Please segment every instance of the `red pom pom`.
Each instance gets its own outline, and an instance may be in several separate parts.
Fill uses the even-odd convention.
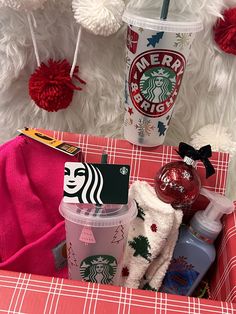
[[[71,66],[67,60],[63,60],[55,61],[50,59],[47,66],[44,62],[39,66],[31,76],[29,82],[29,93],[31,97],[34,101],[36,105],[45,110],[49,112],[53,112],[62,109],[67,108],[71,102],[73,97],[74,90],[81,90],[81,88],[76,86],[72,83],[72,79],[70,75]],[[74,72],[73,77],[77,79],[80,83],[84,84],[86,83],[77,76],[78,72],[78,67],[76,67]]]
[[[167,164],[159,170],[156,176],[155,181],[155,190],[157,195],[163,202],[171,204],[175,208],[185,208],[191,205],[195,201],[199,194],[201,186],[201,181],[196,169],[182,161],[178,161],[176,162],[171,162]]]
[[[223,51],[227,53],[236,55],[236,8],[232,8],[224,11],[223,16],[224,16],[224,20],[222,19],[218,19],[213,29],[214,31],[214,37],[216,42]]]

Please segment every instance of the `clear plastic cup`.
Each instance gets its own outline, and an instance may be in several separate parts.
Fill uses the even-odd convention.
[[[128,9],[124,12],[123,19],[127,24],[127,42],[126,65],[125,100],[125,106],[124,137],[130,142],[137,145],[151,147],[157,146],[163,144],[165,137],[172,115],[175,103],[177,98],[193,41],[197,32],[201,31],[203,27],[202,22],[195,17],[180,15],[173,15],[169,14],[167,20],[161,20],[158,14],[155,10],[140,10]]]
[[[137,216],[137,207],[135,201],[131,200],[127,205],[104,205],[97,207],[92,204],[74,204],[61,202],[59,209],[60,213],[65,219],[68,268],[68,274],[70,279],[107,284],[119,285],[122,268],[122,262],[127,239],[130,222]]]

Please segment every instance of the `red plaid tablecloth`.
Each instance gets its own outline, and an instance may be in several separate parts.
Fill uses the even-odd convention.
[[[83,313],[166,313],[193,313],[197,314],[214,313],[230,314],[236,312],[236,304],[176,296],[140,290],[135,290],[119,287],[100,285],[40,276],[0,271],[0,313]],[[93,136],[46,131],[47,134],[80,147],[85,161],[99,163],[101,158],[102,151],[105,149],[109,155],[108,162],[119,164],[131,164],[130,184],[136,180],[144,180],[153,186],[155,173],[160,167],[168,162],[180,159],[173,146],[161,146],[151,149],[135,146],[125,141],[108,138],[99,138]],[[213,298],[220,300],[235,301],[236,294],[236,273],[234,267],[236,259],[234,256],[236,239],[235,213],[226,218],[222,239],[219,243],[218,255],[211,287]],[[211,161],[216,171],[215,175],[206,180],[204,166],[199,162],[198,169],[202,180],[203,186],[211,190],[224,194],[226,183],[229,154],[214,152]]]

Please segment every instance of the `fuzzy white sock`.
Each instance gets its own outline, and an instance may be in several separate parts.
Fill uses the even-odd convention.
[[[137,218],[132,223],[130,227],[123,265],[123,286],[134,288],[139,288],[144,275],[151,264],[161,252],[168,242],[168,238],[172,230],[175,217],[175,211],[172,206],[161,201],[156,195],[154,188],[144,181],[135,181],[130,188],[130,197],[134,199],[137,203],[139,212]]]
[[[176,210],[174,214],[174,220],[173,227],[168,237],[166,244],[160,254],[150,265],[145,274],[145,278],[142,283],[141,286],[142,289],[149,290],[158,291],[161,285],[167,270],[172,257],[175,246],[178,238],[179,232],[179,228],[182,221],[183,214],[181,210]]]

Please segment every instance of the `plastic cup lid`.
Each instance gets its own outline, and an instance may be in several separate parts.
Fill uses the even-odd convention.
[[[62,200],[58,210],[65,219],[77,224],[94,227],[109,227],[116,226],[122,224],[129,224],[137,215],[137,207],[135,201],[130,200],[128,204],[124,205],[119,205],[111,204],[103,205],[99,207],[95,205],[91,204],[84,204],[66,203]]]
[[[196,17],[191,16],[182,14],[178,15],[169,13],[167,20],[161,20],[159,14],[158,16],[158,11],[147,9],[142,10],[127,8],[123,15],[123,19],[127,24],[131,25],[145,29],[167,32],[182,33],[193,33],[201,31],[203,27],[202,21]]]

